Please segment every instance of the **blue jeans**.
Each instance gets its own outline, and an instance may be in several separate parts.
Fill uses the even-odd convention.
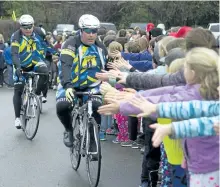
[[[105,132],[107,129],[111,127],[112,123],[112,116],[101,115],[101,129],[100,130]]]
[[[187,181],[188,183],[187,175],[187,171],[184,169],[179,165],[171,165],[170,172],[172,174],[171,178],[173,187],[187,187]]]
[[[8,72],[9,86],[14,86],[13,75],[13,66],[11,65],[7,65]]]

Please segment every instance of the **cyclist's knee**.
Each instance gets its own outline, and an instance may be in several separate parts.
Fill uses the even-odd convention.
[[[61,115],[69,113],[71,110],[71,106],[70,102],[67,101],[66,98],[61,98],[57,100],[56,109],[57,115]]]
[[[49,71],[47,66],[46,63],[42,62],[39,62],[35,65],[34,70],[35,71],[39,73],[42,73],[49,74]]]
[[[17,94],[22,95],[24,87],[24,82],[18,82],[14,84],[14,93]]]

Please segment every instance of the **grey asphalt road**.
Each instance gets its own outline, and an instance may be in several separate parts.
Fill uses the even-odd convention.
[[[41,115],[40,124],[37,135],[33,141],[27,140],[21,130],[17,130],[14,126],[14,114],[12,101],[13,91],[5,88],[0,89],[0,173],[0,187],[89,187],[86,172],[85,161],[82,162],[77,173],[72,169],[69,156],[69,150],[64,146],[62,141],[63,127],[57,119],[55,107],[55,92],[50,91],[47,103],[43,105],[44,113]],[[123,148],[119,145],[113,144],[110,140],[114,137],[108,137],[109,141],[103,142],[102,145],[102,156],[103,154],[101,176],[99,187],[137,187],[140,182],[140,177],[142,156],[139,151],[129,148]]]

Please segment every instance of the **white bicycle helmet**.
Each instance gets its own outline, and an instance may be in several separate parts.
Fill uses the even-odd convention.
[[[85,28],[90,28],[94,29],[96,28],[100,28],[100,22],[97,17],[94,16],[90,14],[85,14],[80,17],[78,25],[80,26],[78,27],[82,29]]]
[[[26,15],[22,15],[19,20],[20,25],[33,25],[34,24],[34,20],[32,16],[31,15],[25,14]]]

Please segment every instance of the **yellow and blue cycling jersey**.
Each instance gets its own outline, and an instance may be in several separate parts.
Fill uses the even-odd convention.
[[[105,69],[105,67],[107,59],[107,51],[103,45],[99,43],[98,44],[96,43],[90,46],[87,46],[82,43],[78,37],[81,37],[79,36],[75,36],[77,37],[72,37],[66,41],[66,42],[61,52],[60,58],[60,62],[58,63],[59,75],[60,80],[63,87],[66,88],[71,87],[73,88],[84,89],[88,87],[94,87],[100,83],[98,79],[95,77],[96,73],[101,71],[101,69]],[[76,43],[80,41],[79,45]]]
[[[106,64],[107,60],[107,51],[103,44],[97,41],[96,43],[90,46],[87,46],[82,43],[79,36],[74,36],[76,37],[71,37],[67,40],[62,49],[60,57],[60,61],[58,63],[58,67],[60,83],[58,87],[57,96],[56,94],[57,99],[65,96],[65,89],[69,88],[73,88],[77,90],[86,90],[84,89],[92,90],[93,87],[99,88],[100,82],[95,76],[97,72],[101,72],[101,69],[105,69]]]
[[[16,68],[19,67],[24,68],[28,68],[35,65],[40,61],[44,61],[46,52],[48,50],[54,53],[56,53],[56,51],[51,48],[50,47],[44,40],[45,36],[43,32],[42,32],[40,28],[36,27],[33,32],[32,36],[28,37],[22,35],[21,31],[19,30],[14,33],[11,38],[11,53],[13,62]]]

